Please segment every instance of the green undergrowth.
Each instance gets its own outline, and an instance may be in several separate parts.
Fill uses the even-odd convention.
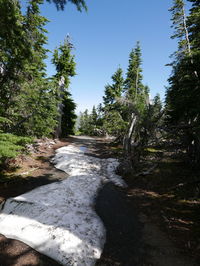
[[[33,142],[33,139],[29,137],[24,137],[11,134],[7,133],[0,133],[0,167],[3,168],[8,160],[11,159],[15,158],[16,156],[25,151],[25,145]]]

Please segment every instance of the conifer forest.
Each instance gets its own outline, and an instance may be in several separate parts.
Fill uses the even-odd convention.
[[[131,244],[132,230],[128,231],[129,238],[123,238],[124,229],[114,228],[115,236],[108,234],[102,255],[95,264],[89,260],[78,261],[81,255],[67,260],[56,259],[56,255],[49,256],[47,251],[44,255],[54,260],[44,259],[37,264],[9,263],[1,244],[1,236],[5,234],[0,230],[0,265],[59,265],[105,265],[139,266],[146,265],[162,266],[189,265],[199,265],[200,241],[200,50],[200,0],[171,0],[171,7],[168,11],[171,18],[170,22],[173,33],[171,37],[177,43],[177,49],[170,55],[165,67],[171,69],[163,100],[158,92],[152,99],[151,88],[144,83],[143,54],[143,45],[139,39],[128,53],[124,53],[128,67],[125,69],[119,64],[108,83],[104,85],[104,94],[101,101],[90,110],[86,108],[77,114],[77,105],[70,90],[71,79],[77,75],[76,56],[77,51],[69,34],[52,52],[46,48],[49,41],[46,26],[49,20],[41,14],[41,6],[47,1],[58,12],[68,13],[68,6],[73,6],[80,12],[87,12],[90,8],[90,0],[0,0],[0,205],[8,198],[17,196],[38,186],[32,186],[34,177],[30,172],[41,167],[28,166],[26,178],[19,175],[21,164],[28,162],[26,158],[31,158],[43,164],[50,160],[39,147],[45,143],[56,145],[54,149],[73,144],[77,138],[76,146],[82,145],[88,149],[86,157],[95,152],[95,156],[103,160],[112,157],[120,161],[115,172],[126,181],[127,188],[111,190],[108,194],[102,189],[102,196],[124,194],[127,198],[126,205],[122,199],[108,200],[118,208],[130,210],[134,208],[142,214],[144,224],[150,219],[152,224],[157,224],[170,238],[182,255],[162,264],[162,259],[149,262],[149,257],[153,256],[146,246],[132,253],[131,245],[137,250],[136,244]],[[96,203],[97,213],[101,218],[108,232],[111,225],[106,223],[106,215],[101,208],[106,208],[99,192]],[[49,77],[46,65],[47,57],[54,67],[55,73]],[[106,173],[105,161],[101,161],[103,175]],[[34,149],[39,149],[38,155],[31,155]],[[114,245],[119,239],[124,247]],[[122,218],[129,229],[128,218]],[[27,183],[31,188],[23,190]],[[42,186],[50,182],[42,181]],[[90,138],[84,143],[85,136]],[[55,167],[63,171],[60,165]],[[74,162],[78,164],[81,157]],[[116,65],[119,63],[116,54]],[[128,216],[133,215],[131,210]],[[185,5],[189,5],[188,11]]]

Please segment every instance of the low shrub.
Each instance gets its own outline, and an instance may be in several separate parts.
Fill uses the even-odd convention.
[[[0,166],[1,168],[5,166],[6,161],[9,159],[15,158],[18,154],[22,153],[25,149],[25,145],[32,142],[34,140],[31,138],[27,137],[23,137],[7,133],[1,133],[0,131]]]

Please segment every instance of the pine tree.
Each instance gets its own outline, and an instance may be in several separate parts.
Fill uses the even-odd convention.
[[[117,70],[111,78],[112,78],[113,83],[114,84],[110,85],[109,84],[105,86],[105,96],[103,98],[104,104],[105,106],[109,105],[113,105],[116,102],[117,98],[121,97],[123,89],[124,81],[123,74],[123,70],[120,68],[117,69]]]
[[[185,25],[183,22],[183,15],[182,18],[182,23],[176,24],[177,26],[182,27],[182,36],[176,35],[179,41],[178,54],[183,55],[176,58],[176,60],[173,64],[172,74],[168,81],[170,85],[166,93],[167,120],[168,124],[176,128],[176,136],[180,138],[182,144],[186,149],[190,157],[193,161],[200,162],[200,149],[199,126],[200,122],[199,118],[200,108],[199,110],[200,94],[199,68],[200,56],[198,44],[199,42],[199,31],[196,29],[199,27],[200,11],[200,2],[193,0],[193,6],[190,11],[188,19],[184,17]],[[186,45],[184,51],[180,43],[180,36]],[[172,20],[176,22],[175,18],[176,13],[173,13]]]
[[[104,113],[103,120],[103,128],[106,133],[110,135],[118,137],[118,136],[123,134],[125,126],[124,125],[124,121],[122,117],[123,108],[119,102],[119,100],[121,97],[123,92],[124,86],[123,70],[119,67],[116,71],[112,76],[112,85],[109,84],[105,86],[105,96],[103,96],[103,101],[104,105],[103,109]]]
[[[44,29],[47,19],[41,16],[39,7],[43,0],[27,0],[27,10],[22,12],[20,4],[20,0],[0,0],[0,147],[0,164],[6,161],[6,158],[11,158],[16,156],[24,147],[23,146],[31,140],[25,137],[21,137],[9,133],[41,137],[42,136],[50,136],[57,124],[58,112],[57,108],[58,104],[58,94],[55,89],[55,80],[51,81],[45,78],[45,65],[44,60],[46,57],[46,50],[44,47],[47,41],[45,34],[47,30]],[[67,125],[67,131],[63,126],[63,131],[70,133],[73,127],[75,116],[74,112],[75,106],[70,94],[65,91],[63,97],[63,112],[68,114],[62,117],[62,126]],[[70,2],[75,5],[79,11],[86,9],[85,0],[46,0],[49,2],[54,2],[58,9],[64,9],[64,5]],[[65,76],[66,69],[61,68],[62,61],[59,68],[64,72],[57,76],[57,83],[62,82],[64,77],[67,85],[69,85],[68,75]],[[68,74],[74,71],[72,66]],[[9,132],[4,134],[2,131]],[[70,61],[73,65],[73,60]]]
[[[82,133],[80,134],[90,135],[91,133],[91,121],[90,116],[87,108],[83,113],[80,114],[80,116],[79,131]]]
[[[142,137],[142,131],[143,123],[142,123],[145,118],[146,111],[149,103],[148,87],[143,85],[142,78],[142,70],[141,66],[142,62],[141,56],[141,50],[139,42],[137,42],[135,49],[132,50],[129,57],[129,64],[127,72],[127,76],[125,82],[125,92],[124,109],[126,114],[125,119],[128,125],[126,130],[126,134],[124,134],[123,144],[124,150],[124,154],[127,161],[129,162],[130,168],[135,167],[138,163],[140,156],[140,152],[136,151],[136,146],[134,149],[131,144],[132,142],[137,143],[137,147],[139,147],[143,144]]]
[[[24,75],[26,66],[31,56],[31,48],[27,44],[27,36],[25,30],[24,22],[25,18],[22,14],[20,5],[19,1],[7,0],[0,0],[0,116],[9,117],[8,110],[13,101],[14,96],[20,92],[21,84],[24,79]]]
[[[62,129],[61,137],[66,137],[69,135],[73,135],[74,133],[74,129],[77,117],[75,113],[76,105],[73,100],[71,94],[67,91],[65,91],[64,94],[62,104],[63,102],[63,108],[62,112],[63,112],[61,123],[61,131]]]
[[[174,28],[174,33],[171,37],[172,39],[176,38],[179,40],[178,45],[179,43],[178,51],[176,54],[178,60],[186,55],[191,53],[191,47],[189,37],[187,24],[186,17],[185,4],[184,0],[173,0],[173,6],[169,10],[172,14],[172,19],[171,17],[172,23],[172,28]]]
[[[30,0],[28,4],[26,13],[24,16],[24,26],[26,37],[27,45],[30,51],[30,56],[26,62],[24,70],[23,79],[20,89],[20,93],[13,98],[13,105],[10,106],[9,113],[9,117],[12,117],[14,124],[11,128],[12,131],[18,134],[26,134],[40,136],[48,135],[52,132],[55,125],[56,109],[56,98],[49,83],[45,78],[45,67],[44,60],[46,57],[46,49],[43,48],[47,40],[44,27],[47,21],[46,19],[40,15],[40,9],[39,7],[42,2],[41,0]]]
[[[28,41],[27,45],[30,47],[31,51],[31,59],[28,63],[26,71],[29,80],[33,80],[35,78],[41,78],[46,75],[45,74],[45,70],[46,66],[44,62],[44,59],[48,58],[46,54],[48,50],[44,48],[44,45],[47,44],[47,39],[46,34],[47,32],[44,27],[48,21],[46,18],[40,15],[40,7],[39,5],[44,1],[40,0],[29,0],[29,2],[25,18],[25,27],[28,40]]]
[[[75,5],[76,5],[76,6],[78,10],[78,11],[82,11],[83,9],[87,10],[87,8],[86,4],[84,0],[46,0],[46,1],[51,3],[52,1],[55,4],[58,10],[64,10],[65,5],[69,2],[70,2]]]
[[[125,87],[126,97],[133,100],[137,99],[137,96],[142,93],[143,87],[144,87],[142,83],[142,75],[141,62],[142,64],[141,55],[141,50],[139,42],[137,42],[135,49],[132,49],[132,50],[129,57],[129,64],[127,72],[127,76],[125,82]]]
[[[195,75],[199,83],[200,77],[200,29],[200,2],[196,0],[188,0],[193,3],[191,8],[189,17],[188,18],[189,34],[189,38],[191,45],[192,51],[192,55],[193,65],[194,71],[196,71]]]
[[[91,116],[92,123],[95,127],[97,124],[98,117],[97,112],[95,106],[93,106]]]
[[[11,128],[11,132],[22,135],[37,136],[37,137],[46,136],[51,136],[57,123],[57,119],[58,113],[57,108],[58,102],[52,82],[45,79],[36,79],[32,81],[24,83],[22,92],[15,98],[17,103],[12,109],[14,115],[13,119],[15,122]]]
[[[75,71],[75,65],[74,56],[70,54],[73,47],[73,46],[70,42],[68,36],[64,42],[64,44],[61,44],[58,49],[55,49],[52,61],[56,68],[56,73],[54,77],[58,87],[57,90],[58,98],[60,102],[58,106],[59,115],[58,120],[58,126],[56,130],[56,137],[58,137],[62,136],[62,128],[65,128],[65,125],[62,125],[62,122],[64,122],[63,115],[67,115],[63,113],[64,108],[67,109],[67,107],[65,107],[66,101],[67,100],[64,100],[65,95],[67,97],[66,93],[66,89],[68,89],[70,82],[70,77],[72,77],[76,74]]]
[[[149,141],[153,142],[151,141],[157,142],[157,138],[160,137],[161,133],[159,132],[163,131],[161,129],[163,125],[163,120],[164,112],[162,106],[162,104],[159,93],[153,99],[149,105],[147,107],[144,116],[142,120],[142,132],[141,136],[142,146],[147,146]]]

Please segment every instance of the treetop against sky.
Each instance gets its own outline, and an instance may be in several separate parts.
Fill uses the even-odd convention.
[[[142,63],[144,84],[149,85],[151,94],[153,97],[156,93],[160,93],[163,99],[166,85],[172,68],[164,66],[171,61],[169,57],[176,49],[176,41],[169,39],[173,31],[170,27],[171,25],[171,16],[168,10],[172,5],[172,0],[167,0],[163,1],[157,0],[128,0],[124,1],[118,0],[89,0],[86,1],[89,11],[77,12],[75,5],[67,5],[64,11],[57,11],[54,5],[51,5],[46,2],[41,7],[43,16],[47,17],[50,21],[47,26],[49,40],[48,49],[52,50],[61,43],[66,36],[69,34],[74,45],[75,60],[77,63],[77,75],[72,80],[70,87],[73,97],[78,105],[77,112],[86,108],[92,109],[92,105],[97,104],[102,101],[102,97],[104,93],[104,86],[111,81],[111,77],[119,66],[124,70],[124,76],[127,70],[129,53],[139,39],[141,45],[143,64]],[[48,75],[54,74],[54,69],[50,62],[50,58],[47,61],[47,67]]]

